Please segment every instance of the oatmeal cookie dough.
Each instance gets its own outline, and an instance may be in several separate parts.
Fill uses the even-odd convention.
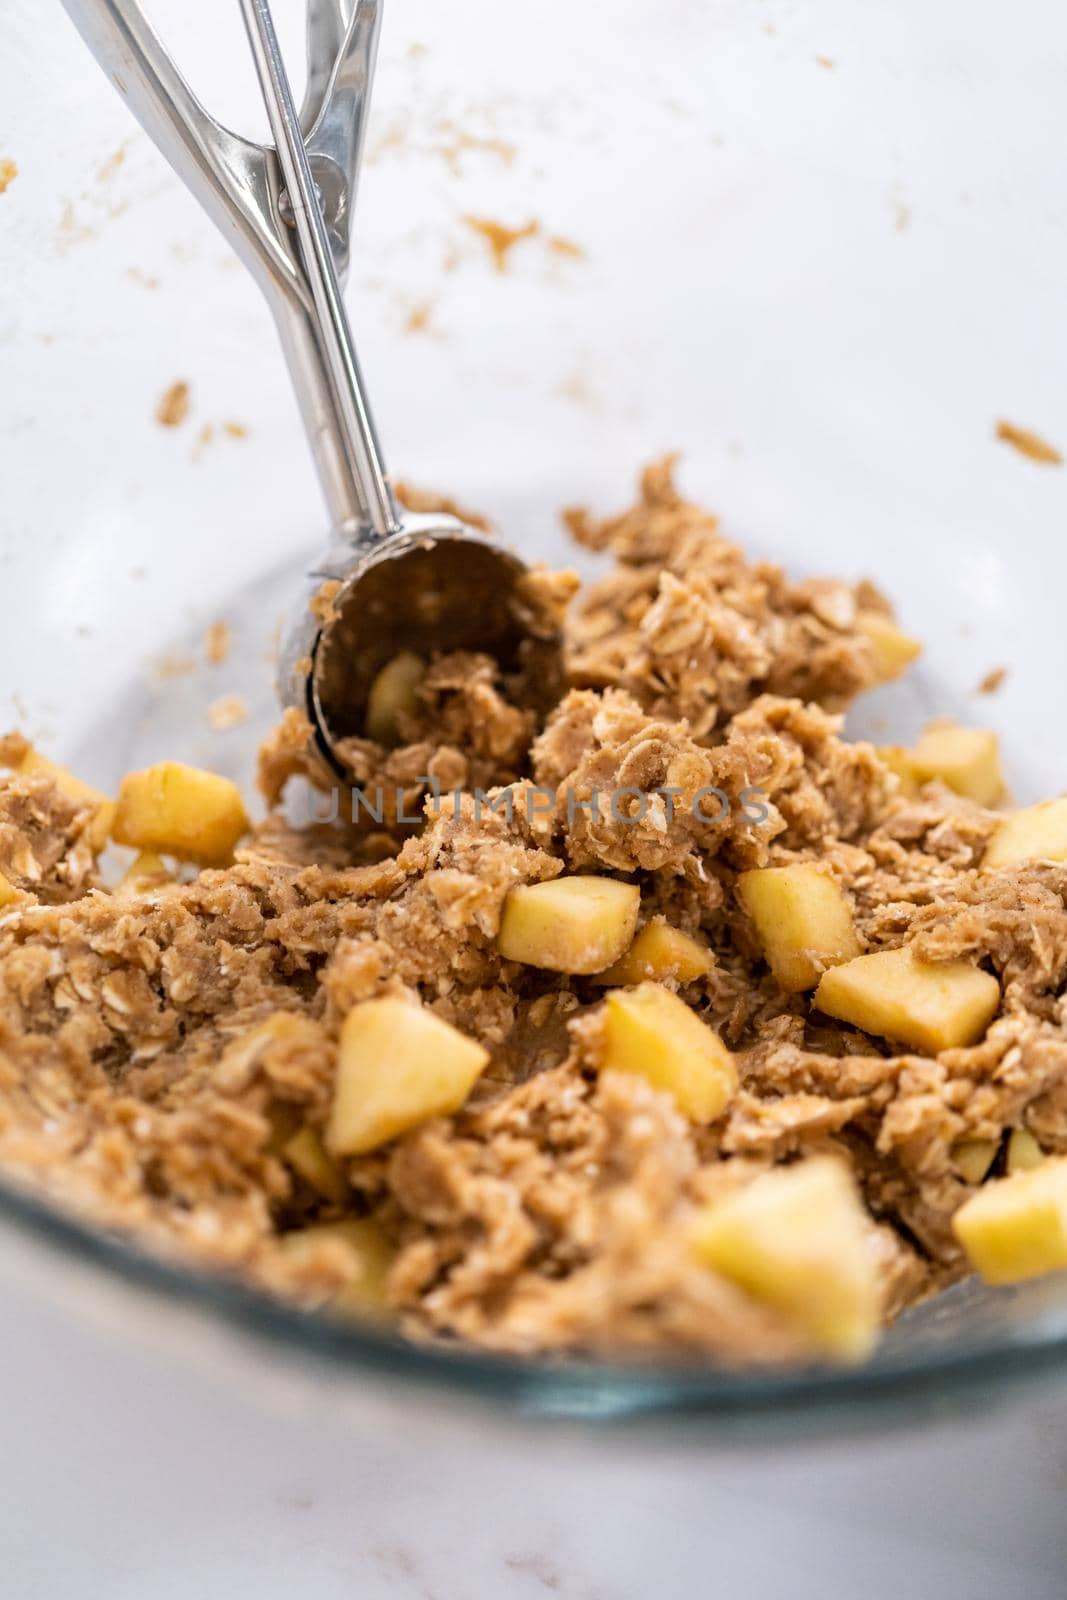
[[[766,562],[753,564],[719,533],[718,518],[683,499],[674,485],[672,457],[644,472],[639,503],[622,516],[597,521],[582,509],[566,512],[567,525],[580,545],[615,556],[613,573],[586,589],[575,609],[570,634],[572,679],[594,688],[623,687],[650,713],[686,719],[694,736],[701,740],[722,729],[763,691],[839,709],[877,680],[876,651],[858,623],[861,612],[889,610],[874,587],[823,579],[791,584],[780,567]]]
[[[788,580],[777,566],[748,563],[708,513],[680,497],[667,461],[645,472],[637,505],[614,519],[567,514],[578,541],[615,558],[612,570],[576,597],[571,575],[540,577],[540,602],[568,613],[568,683],[546,710],[485,656],[454,654],[429,662],[391,744],[351,741],[355,784],[392,796],[378,820],[349,813],[295,827],[283,804],[293,782],[321,782],[300,717],[290,712],[262,753],[259,782],[271,809],[224,865],[184,881],[156,865],[105,889],[96,865],[105,801],[26,761],[29,748],[16,734],[0,746],[0,873],[10,890],[0,911],[0,1158],[5,1174],[177,1258],[241,1276],[305,1307],[395,1320],[410,1338],[466,1341],[492,1350],[773,1363],[869,1349],[872,1329],[967,1270],[952,1218],[977,1187],[963,1148],[979,1145],[997,1182],[1009,1130],[1028,1129],[1048,1157],[1067,1153],[1067,862],[1030,860],[982,868],[1001,815],[841,734],[841,710],[882,672],[866,618],[892,616],[870,585]],[[672,1054],[658,1085],[610,1046],[605,980],[502,957],[497,938],[510,892],[577,875],[610,876],[640,891],[639,931],[666,924],[700,959],[672,967],[671,940],[643,975],[683,1009],[691,1071],[727,1058],[734,1086],[719,1113],[697,1123],[671,1088]],[[909,947],[919,975],[980,968],[1000,990],[994,1019],[967,1042],[926,1055],[817,1009],[813,988],[785,991],[775,979],[739,878],[770,870],[771,905],[797,881],[779,870],[813,865],[836,885],[863,955]],[[343,1155],[331,1140],[331,1108],[354,1059],[346,1017],[384,996],[400,997],[484,1048],[489,1060],[454,1113],[427,1118],[366,1154]],[[774,1175],[826,1156],[848,1175],[833,1222],[837,1251],[803,1259],[811,1237],[776,1245]],[[746,1274],[730,1266],[725,1216],[745,1243]],[[813,1289],[798,1304],[789,1277],[801,1258]],[[818,928],[802,937],[818,977]],[[838,1321],[819,1322],[820,1294]]]

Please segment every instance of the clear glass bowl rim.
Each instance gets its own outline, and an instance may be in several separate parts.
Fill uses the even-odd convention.
[[[588,1423],[651,1421],[702,1426],[709,1432],[787,1435],[895,1423],[950,1410],[1067,1376],[1067,1317],[1050,1326],[1034,1321],[958,1345],[948,1340],[916,1357],[881,1351],[858,1367],[814,1367],[748,1372],[693,1365],[619,1364],[608,1362],[498,1356],[469,1349],[417,1344],[393,1333],[296,1309],[233,1277],[185,1265],[143,1248],[133,1236],[95,1225],[42,1196],[0,1179],[0,1218],[51,1252],[120,1279],[135,1291],[182,1304],[282,1352],[352,1378],[368,1377],[420,1386],[533,1417]]]

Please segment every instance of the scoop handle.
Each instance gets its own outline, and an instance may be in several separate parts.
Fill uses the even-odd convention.
[[[277,154],[222,127],[196,97],[145,14],[141,0],[62,0],[62,4],[103,70],[168,161],[204,207],[257,280],[273,312],[334,527],[351,537],[386,524],[380,485],[392,503],[365,401],[361,410],[374,459],[364,473],[357,424],[341,407],[334,379],[335,357],[323,342],[329,330],[319,312],[304,264],[308,258],[279,209],[285,141],[279,138]],[[327,237],[335,303],[341,307],[338,279],[347,269],[350,229],[380,24],[381,0],[308,0],[308,88],[303,111],[307,143],[300,146],[324,202],[315,207]],[[364,491],[365,481],[374,487],[373,504]],[[289,194],[299,196],[299,185],[290,185]]]
[[[399,530],[399,517],[386,472],[353,341],[316,184],[311,169],[293,93],[281,53],[268,0],[239,0],[298,240],[302,271],[310,293],[317,344],[321,350],[342,428],[340,444],[359,488],[371,531],[383,538]]]

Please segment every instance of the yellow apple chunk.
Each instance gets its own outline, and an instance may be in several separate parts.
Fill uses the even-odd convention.
[[[898,627],[892,619],[879,612],[860,611],[856,620],[857,630],[871,643],[879,682],[887,682],[899,677],[922,652],[922,644]]]
[[[1006,1161],[1007,1174],[1033,1170],[1043,1164],[1046,1158],[1040,1145],[1032,1133],[1027,1129],[1014,1129],[1009,1136]]]
[[[919,786],[911,762],[909,752],[902,746],[878,746],[877,753],[883,762],[898,779],[900,792],[911,799],[919,795]]]
[[[1025,1280],[1067,1267],[1067,1157],[1044,1161],[1039,1167],[990,1182],[965,1202],[952,1218],[953,1230],[972,1267],[990,1284],[1006,1284]]]
[[[633,939],[640,906],[640,891],[636,886],[605,877],[578,874],[511,890],[505,902],[498,939],[498,949],[505,959],[572,975],[589,975],[602,972],[622,956]]]
[[[458,1111],[490,1058],[482,1046],[416,1003],[395,996],[357,1003],[347,1015],[341,1031],[334,1098],[325,1143],[333,1155],[350,1156],[374,1150],[430,1118]]]
[[[861,949],[848,900],[834,880],[814,867],[798,865],[743,872],[738,879],[738,893],[754,924],[763,952],[780,987],[787,992],[799,992],[815,987],[824,971],[859,955]]]
[[[317,1131],[308,1124],[304,1124],[286,1140],[282,1147],[282,1155],[290,1167],[322,1198],[341,1205],[348,1196],[348,1186],[344,1174],[325,1148]]]
[[[426,672],[426,663],[413,652],[403,651],[382,668],[373,681],[368,698],[365,724],[367,737],[385,745],[394,745],[398,738],[398,720],[401,715],[411,715],[417,707],[417,690]]]
[[[1067,861],[1067,798],[1044,802],[1017,812],[1005,819],[994,834],[986,850],[982,865],[991,869],[1013,865],[1026,860],[1036,859],[1057,862]]]
[[[656,1088],[671,1093],[680,1111],[696,1124],[709,1124],[719,1116],[738,1086],[738,1075],[733,1056],[715,1031],[700,1019],[676,994],[650,981],[631,989],[619,990],[606,996],[603,1017],[602,1048],[597,1068],[637,1074]]]
[[[8,879],[4,874],[0,873],[0,910],[7,910],[21,904],[28,903],[33,897],[19,888]]]
[[[622,957],[595,979],[596,983],[617,986],[634,985],[646,980],[688,983],[711,972],[713,959],[708,947],[700,941],[662,921],[654,921],[645,926]]]
[[[965,1138],[957,1141],[951,1148],[951,1160],[967,1183],[974,1185],[980,1184],[988,1173],[997,1155],[999,1148],[999,1141],[981,1138]]]
[[[237,787],[231,781],[207,771],[169,761],[126,775],[120,786],[112,834],[116,842],[145,851],[166,854],[204,866],[223,866],[231,860],[234,847],[250,825]]]
[[[845,1359],[860,1359],[870,1351],[878,1331],[882,1299],[876,1258],[870,1247],[870,1225],[857,1191],[843,1164],[831,1157],[812,1157],[797,1164],[773,1169],[736,1192],[708,1206],[695,1224],[693,1240],[699,1259],[795,1325],[819,1352]]]
[[[318,1224],[283,1235],[282,1243],[287,1253],[298,1260],[307,1258],[326,1244],[348,1265],[349,1276],[330,1301],[331,1309],[360,1316],[380,1316],[388,1311],[387,1280],[394,1252],[381,1227],[370,1218],[350,1219]]]
[[[90,806],[95,808],[95,813],[87,831],[87,837],[94,853],[98,854],[104,849],[111,831],[116,805],[102,792],[85,783],[70,772],[31,748],[25,754],[16,769],[21,775],[46,777],[52,781],[68,800],[79,807]]]
[[[975,1043],[983,1036],[1000,1003],[1000,987],[995,977],[964,961],[933,964],[920,961],[906,948],[868,954],[829,971],[821,978],[813,1003],[822,1012],[864,1030],[930,1054]]]
[[[948,726],[928,729],[909,753],[909,763],[919,785],[938,778],[955,792],[984,806],[991,806],[1001,797],[1004,787],[997,736],[994,732]]]

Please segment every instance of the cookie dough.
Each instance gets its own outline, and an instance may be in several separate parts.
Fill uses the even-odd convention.
[[[261,755],[260,782],[269,809],[219,866],[181,871],[172,859],[108,889],[98,864],[103,800],[8,736],[0,801],[0,1159],[6,1180],[32,1184],[99,1223],[135,1232],[147,1246],[333,1315],[390,1317],[405,1335],[533,1354],[574,1352],[749,1364],[863,1355],[879,1325],[969,1270],[952,1218],[979,1186],[1002,1182],[1009,1132],[1025,1128],[1044,1158],[1067,1153],[1067,863],[988,850],[1005,819],[935,770],[914,771],[842,736],[840,712],[884,674],[891,609],[870,584],[792,580],[773,564],[748,562],[709,513],[681,497],[667,461],[645,472],[636,506],[607,520],[567,513],[576,540],[613,560],[609,572],[579,592],[571,574],[539,574],[540,602],[567,613],[568,685],[546,713],[519,702],[491,658],[463,653],[429,660],[389,704],[388,741],[351,740],[354,796],[319,793],[321,819],[296,827],[281,806],[290,785],[323,784],[299,716],[290,713]],[[497,940],[511,893],[566,877],[606,877],[639,891],[636,928],[601,924],[599,903],[552,963],[508,959]],[[833,938],[822,938],[825,907],[791,903],[789,979],[750,893],[753,872],[806,867],[834,912]],[[816,1007],[821,972],[908,947],[901,987],[839,1020]],[[951,1049],[914,1046],[943,1036],[939,978],[967,967],[984,978],[982,1015]],[[357,1007],[399,1002],[404,1104],[397,1107]],[[605,1027],[632,983],[678,1003],[655,1006],[655,1071],[643,1071],[640,1036]],[[339,1139],[335,1106],[339,1082],[373,1084],[382,1138]],[[689,1073],[713,1059],[721,1091],[698,1118],[671,1086],[682,1058]],[[697,951],[700,960],[619,957],[633,930],[644,949]],[[860,1026],[898,1026],[909,1045]],[[811,1181],[783,1180],[810,1161]]]

